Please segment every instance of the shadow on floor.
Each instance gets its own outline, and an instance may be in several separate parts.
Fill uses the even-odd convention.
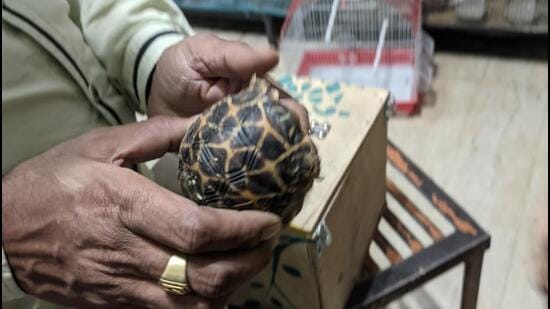
[[[427,31],[434,39],[437,51],[454,52],[468,54],[475,54],[511,58],[519,59],[518,58],[548,61],[548,35],[534,34],[509,34],[487,33],[480,33],[454,30],[426,29]]]
[[[185,14],[190,24],[195,27],[199,27],[208,28],[214,30],[226,30],[241,32],[264,34],[265,32],[265,28],[264,23],[260,20],[261,19],[237,15],[217,15],[211,14],[207,15],[194,13],[192,14]],[[278,31],[282,25],[282,20],[276,23]]]

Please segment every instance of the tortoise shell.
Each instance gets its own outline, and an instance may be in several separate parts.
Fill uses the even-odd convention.
[[[180,145],[178,178],[184,195],[201,205],[240,210],[249,209],[268,211],[280,215],[286,224],[300,211],[306,194],[319,174],[320,164],[316,149],[309,136],[300,125],[300,120],[287,108],[279,103],[279,91],[265,79],[254,77],[247,88],[236,94],[226,97],[203,112],[189,128]]]

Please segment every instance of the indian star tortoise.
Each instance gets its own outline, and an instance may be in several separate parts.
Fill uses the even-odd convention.
[[[307,132],[300,124],[300,119],[279,101],[282,93],[266,79],[254,76],[248,87],[234,95],[227,96],[202,113],[187,131],[180,146],[178,176],[184,195],[200,205],[240,210],[249,209],[268,211],[279,215],[284,223],[288,223],[301,209],[306,194],[312,186],[320,171],[320,163],[316,148]]]

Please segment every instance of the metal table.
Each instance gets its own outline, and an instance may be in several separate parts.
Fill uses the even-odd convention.
[[[468,309],[476,308],[484,253],[490,246],[490,236],[449,196],[390,141],[387,150],[389,164],[396,168],[423,196],[429,200],[434,208],[454,226],[454,232],[446,236],[403,192],[391,179],[387,180],[387,191],[399,204],[426,232],[434,240],[432,245],[424,247],[416,236],[387,207],[382,216],[404,241],[413,253],[408,258],[403,258],[392,243],[379,231],[375,235],[373,240],[392,264],[389,268],[382,270],[368,253],[364,263],[365,277],[361,282],[357,283],[349,298],[347,308],[378,308],[427,282],[431,279],[460,264],[465,263],[461,308]]]

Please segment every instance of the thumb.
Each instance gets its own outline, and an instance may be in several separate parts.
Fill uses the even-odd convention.
[[[177,151],[181,142],[188,128],[198,116],[190,118],[185,118],[162,116],[157,116],[141,122],[120,126],[109,131],[107,138],[112,142],[113,150],[109,156],[108,162],[118,165],[129,165],[144,162],[158,158],[169,152]]]
[[[278,55],[276,51],[270,48],[256,49],[244,43],[236,41],[227,41],[213,35],[200,35],[193,38],[198,42],[190,43],[190,48],[194,50],[192,54],[198,57],[202,65],[196,66],[197,72],[205,78],[221,78],[247,80],[255,73],[262,75],[272,69],[278,62]]]

